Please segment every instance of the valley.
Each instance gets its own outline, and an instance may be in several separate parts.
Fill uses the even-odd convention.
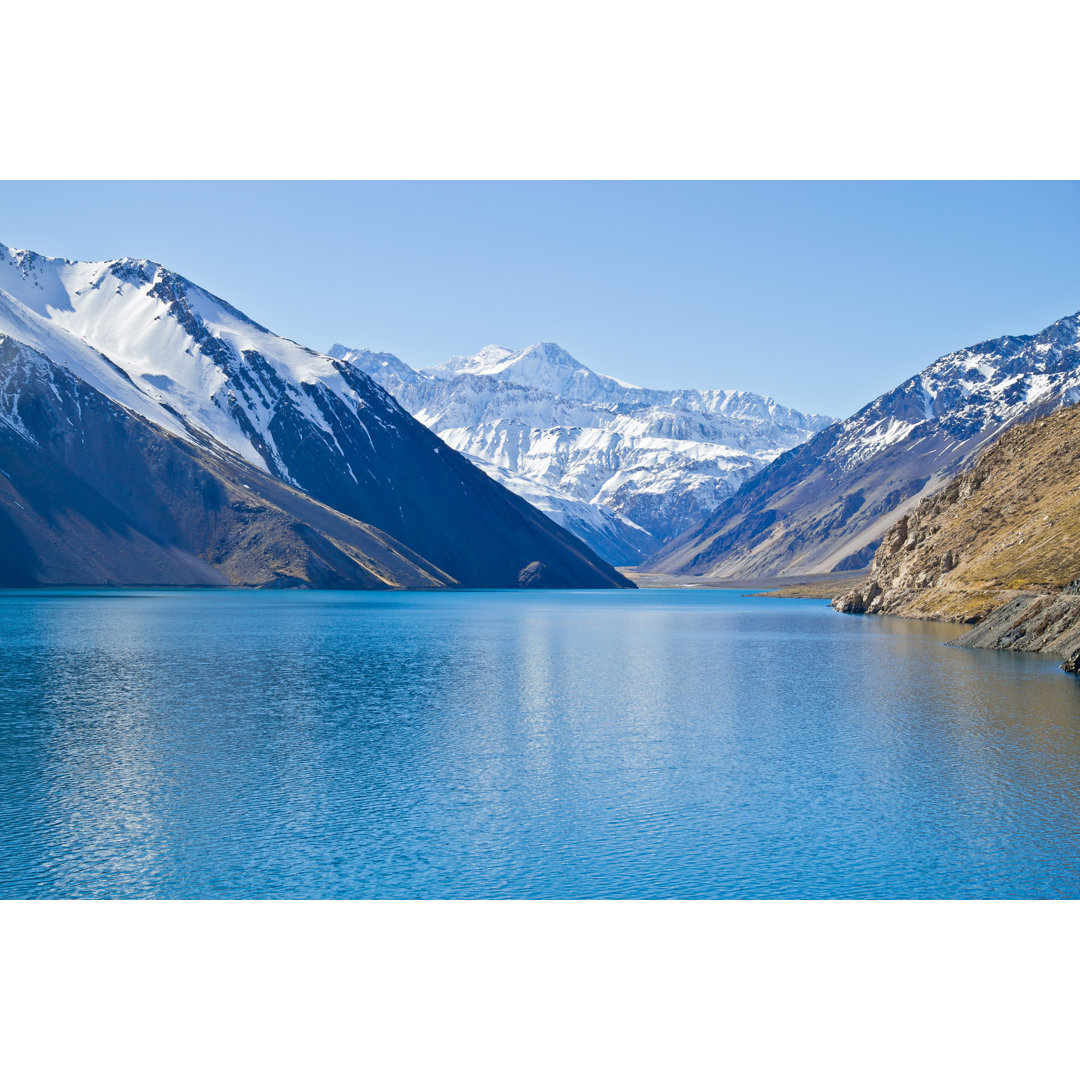
[[[1048,652],[1076,664],[1080,533],[1076,478],[1080,471],[1080,314],[1062,318],[1035,335],[999,337],[947,355],[844,420],[799,412],[748,391],[651,390],[597,373],[551,342],[516,350],[494,346],[418,371],[390,353],[334,345],[324,355],[282,338],[185,278],[144,259],[83,264],[0,247],[0,536],[5,546],[0,585],[166,585],[341,589],[554,588],[736,589],[833,599],[838,610],[971,624],[960,644]]]

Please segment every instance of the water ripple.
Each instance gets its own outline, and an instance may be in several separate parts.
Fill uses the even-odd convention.
[[[1047,659],[943,648],[953,632],[930,625],[838,616],[821,603],[749,600],[727,592],[364,594],[72,590],[0,595],[0,897],[1077,897],[1080,893],[1080,686]]]

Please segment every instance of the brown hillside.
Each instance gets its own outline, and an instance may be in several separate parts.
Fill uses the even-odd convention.
[[[1080,577],[1080,403],[1010,429],[980,455],[973,467],[921,502],[886,533],[872,565],[869,580],[834,602],[841,611],[888,614],[962,622],[978,622],[1003,605],[1030,595],[1060,594]],[[1065,652],[1060,643],[1050,651]],[[1009,644],[1019,648],[1043,646]]]

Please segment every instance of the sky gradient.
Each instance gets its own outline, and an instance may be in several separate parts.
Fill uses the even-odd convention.
[[[0,242],[73,259],[149,257],[196,281],[278,333],[323,351],[334,342],[389,351],[418,368],[495,343],[519,348],[539,340],[556,341],[592,369],[649,387],[746,388],[800,409],[845,416],[946,352],[1006,333],[1031,333],[1080,307],[1080,183],[418,182],[0,182]]]

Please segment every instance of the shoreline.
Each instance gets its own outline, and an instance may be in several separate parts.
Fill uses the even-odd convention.
[[[1001,590],[986,611],[977,617],[947,617],[943,612],[905,610],[906,604],[887,605],[880,611],[868,612],[849,607],[836,608],[842,614],[888,615],[915,621],[926,621],[946,625],[968,624],[968,628],[950,645],[989,650],[1038,653],[1062,660],[1062,671],[1080,675],[1080,595],[1028,591]],[[764,599],[814,599],[836,601],[871,583],[867,569],[824,574],[791,575],[780,577],[713,578],[699,576],[640,573],[624,566],[616,569],[641,589],[686,588],[741,589],[746,595]],[[985,606],[988,590],[976,591]]]
[[[743,589],[756,596],[817,599],[830,598],[837,596],[865,580],[867,576],[867,570],[846,571],[835,573],[725,578],[638,572],[632,568],[617,567],[618,572],[633,581],[639,589],[660,588],[688,588]]]
[[[1080,594],[1071,590],[1012,589],[997,587],[962,589],[933,586],[922,588],[883,587],[871,578],[834,601],[833,607],[842,614],[894,617],[967,627],[950,645],[987,650],[1037,653],[1062,660],[1061,669],[1072,674],[1080,674]]]

